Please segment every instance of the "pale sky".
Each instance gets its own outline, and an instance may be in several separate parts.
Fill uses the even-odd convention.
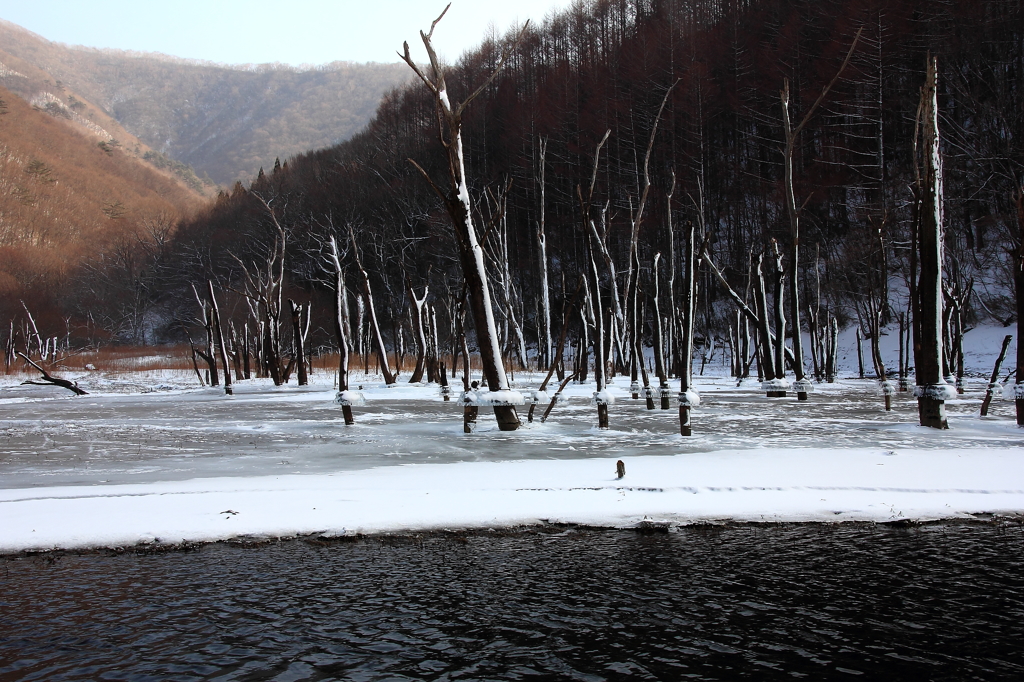
[[[0,0],[0,17],[53,41],[76,45],[153,52],[230,64],[256,63],[322,64],[337,60],[360,62],[395,62],[403,40],[408,40],[418,62],[426,59],[419,36],[444,9],[446,0]],[[435,46],[450,62],[479,43],[492,25],[500,35],[518,21],[542,22],[552,10],[568,7],[573,0],[452,0],[452,7],[435,31]]]

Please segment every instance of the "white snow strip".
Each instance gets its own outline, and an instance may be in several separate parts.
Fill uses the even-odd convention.
[[[220,540],[243,535],[277,537],[311,533],[346,534],[449,528],[485,528],[552,522],[632,527],[643,519],[675,523],[728,519],[746,521],[881,521],[962,517],[974,513],[1024,512],[1024,450],[1011,447],[937,450],[830,449],[767,449],[628,458],[626,479],[615,480],[615,458],[421,464],[328,474],[223,478],[145,484],[77,486],[0,490],[0,552]]]

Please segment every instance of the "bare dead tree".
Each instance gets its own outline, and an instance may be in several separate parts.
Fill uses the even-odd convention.
[[[360,256],[353,226],[350,222],[348,229],[352,246],[352,252],[357,268],[365,306],[368,314],[370,329],[377,352],[380,366],[380,370],[387,385],[396,384],[397,378],[391,371],[386,348],[379,326],[369,275],[364,267]]]
[[[47,360],[43,355],[44,351],[42,338],[35,320],[26,303],[22,300],[21,303],[26,315],[27,323],[31,330],[26,330],[25,337],[25,348],[27,355],[32,353],[32,341],[34,340],[37,357],[42,361]]]
[[[969,299],[974,294],[973,279],[969,278],[964,286],[958,281],[943,281],[943,294],[946,305],[944,312],[946,336],[944,345],[947,359],[946,364],[951,373],[955,368],[955,383],[957,394],[964,394],[964,354],[963,345],[964,337],[968,330],[964,327],[965,311]]]
[[[670,174],[671,180],[670,186],[666,194],[666,229],[667,263],[667,276],[668,320],[667,361],[670,368],[678,375],[680,371],[678,349],[678,342],[676,335],[680,322],[678,315],[676,285],[676,260],[674,227],[672,217],[672,201],[676,185],[676,175],[673,169]]]
[[[796,203],[793,184],[793,160],[795,147],[799,136],[848,65],[863,31],[863,26],[857,32],[842,64],[833,79],[825,86],[817,99],[807,111],[802,119],[795,127],[791,126],[789,106],[790,102],[789,80],[785,78],[781,98],[785,139],[784,156],[785,198],[790,231],[789,270],[789,293],[793,330],[793,364],[796,380],[794,387],[797,392],[798,400],[807,400],[807,394],[810,384],[806,380],[804,370],[799,298],[799,276],[800,212]],[[779,343],[783,343],[784,336],[782,329],[778,329]]]
[[[253,196],[260,202],[270,217],[274,228],[273,241],[260,267],[248,267],[238,256],[233,256],[240,266],[245,285],[244,290],[236,291],[247,299],[253,317],[260,327],[260,360],[276,386],[284,385],[289,372],[283,356],[281,333],[281,319],[283,311],[283,290],[287,233],[279,221],[272,205],[256,192],[251,192]]]
[[[5,341],[4,348],[4,356],[5,374],[10,374],[12,365],[16,358],[16,333],[13,318],[9,323],[9,333]]]
[[[335,239],[332,235],[329,240],[330,248],[328,259],[333,271],[335,291],[334,304],[334,329],[339,348],[338,399],[342,407],[343,415],[346,425],[354,425],[354,417],[352,411],[353,401],[352,396],[348,395],[349,387],[349,358],[350,352],[349,333],[345,325],[346,299],[347,293],[345,287],[344,277],[339,250]]]
[[[549,358],[550,366],[547,375],[540,385],[538,393],[546,392],[547,386],[559,365],[563,353],[569,327],[571,316],[575,309],[575,305],[580,293],[583,289],[584,281],[582,275],[572,298],[566,306],[563,315],[562,327],[557,344],[554,355]],[[536,404],[534,400],[531,404],[528,414],[528,421],[532,422]]]
[[[308,385],[308,380],[306,360],[305,337],[308,330],[308,322],[309,318],[308,305],[298,304],[293,300],[288,299],[292,322],[294,362],[297,369],[298,385],[303,386]]]
[[[215,347],[215,325],[213,311],[199,294],[197,288],[193,285],[193,291],[202,314],[202,319],[207,339],[205,352],[193,345],[193,354],[197,355],[207,363],[210,386],[220,386]]]
[[[426,367],[428,348],[427,336],[425,331],[424,314],[424,308],[429,292],[429,286],[424,286],[423,297],[417,297],[407,276],[406,281],[407,294],[411,303],[410,311],[414,333],[417,345],[417,354],[416,363],[409,382],[414,383],[422,381]]]
[[[661,253],[657,252],[654,257],[652,265],[652,271],[653,293],[651,297],[651,302],[653,309],[654,351],[655,371],[659,381],[660,409],[670,409],[670,396],[666,366],[663,327],[660,310],[660,266]]]
[[[229,336],[230,348],[229,355],[231,359],[235,374],[235,380],[240,381],[246,378],[243,373],[243,363],[244,345],[239,337],[234,321],[229,321]],[[248,358],[245,358],[245,365],[248,366]]]
[[[600,153],[610,134],[610,129],[601,139],[595,150],[591,180],[585,197],[582,187],[577,184],[577,193],[580,204],[580,213],[583,231],[587,236],[589,267],[587,271],[589,282],[585,290],[590,301],[590,316],[593,320],[596,332],[594,337],[596,390],[594,396],[598,409],[598,418],[599,428],[608,428],[608,397],[606,393],[604,319],[600,294],[600,277],[596,262],[596,255],[602,248],[607,255],[591,216],[591,210],[600,161]],[[615,288],[614,268],[610,272],[611,287]],[[611,257],[607,256],[607,261],[611,269]]]
[[[1016,196],[1017,227],[1011,254],[1013,261],[1013,273],[1017,314],[1017,338],[1015,396],[1015,403],[1016,419],[1018,426],[1024,426],[1024,342],[1022,342],[1021,328],[1024,323],[1024,185],[1022,185]]]
[[[539,287],[540,291],[540,305],[541,319],[539,341],[540,361],[548,365],[552,365],[552,344],[550,291],[548,275],[546,226],[545,218],[546,192],[546,156],[548,139],[544,137],[539,139],[539,216],[537,228],[539,270],[541,275]],[[533,405],[531,405],[529,421],[532,421]]]
[[[197,349],[193,340],[187,329],[182,324],[183,331],[189,343],[191,351],[191,358],[194,370],[196,374],[201,386],[206,386],[206,382],[203,377],[202,373],[200,372],[197,360],[199,356],[199,349]]]
[[[987,416],[994,392],[999,387],[998,378],[1001,366],[1006,354],[1009,345],[1013,337],[1012,335],[1006,335],[1003,340],[1000,352],[995,362],[993,371],[981,407],[980,414],[982,417]]]
[[[943,179],[937,104],[937,59],[928,55],[926,80],[921,92],[914,146],[917,174],[915,212],[915,230],[921,271],[917,274],[914,316],[914,340],[916,381],[920,423],[924,426],[941,429],[948,429],[944,403],[953,393],[941,374],[943,350],[942,325],[943,300],[942,295],[943,199]]]
[[[226,395],[233,395],[233,390],[231,380],[231,376],[222,324],[218,305],[216,299],[214,290],[212,280],[208,280],[208,291],[210,302],[210,315],[212,322],[214,339],[218,348],[221,362],[224,369],[224,386]]]
[[[432,24],[429,32],[419,32],[431,65],[431,76],[426,75],[412,58],[408,43],[404,42],[402,57],[433,96],[439,124],[439,138],[448,160],[448,189],[443,189],[431,179],[423,168],[410,159],[445,205],[451,219],[468,294],[486,382],[490,391],[508,391],[509,385],[502,359],[482,245],[477,238],[472,216],[472,208],[466,174],[462,136],[462,119],[467,107],[493,82],[525,35],[525,25],[517,40],[503,52],[497,64],[488,77],[462,103],[453,103],[449,98],[444,70],[432,44],[432,38],[435,27],[448,11],[450,4]],[[517,429],[520,425],[514,404],[493,406],[499,429],[505,431]]]

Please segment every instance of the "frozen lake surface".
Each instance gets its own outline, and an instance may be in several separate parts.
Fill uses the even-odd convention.
[[[808,401],[766,398],[758,382],[708,376],[695,381],[703,402],[693,413],[694,437],[679,436],[677,408],[652,410],[627,395],[628,381],[620,377],[610,389],[617,402],[610,408],[610,430],[597,429],[592,384],[571,385],[546,423],[533,422],[512,433],[499,432],[489,408],[482,408],[476,433],[463,434],[461,404],[442,401],[436,386],[402,384],[388,388],[373,377],[354,376],[353,384],[363,383],[367,406],[355,408],[357,424],[345,426],[327,373],[317,373],[310,387],[274,387],[262,379],[237,383],[232,397],[215,388],[189,388],[196,378],[183,372],[121,374],[83,373],[79,379],[90,395],[76,397],[60,388],[21,386],[9,378],[0,389],[0,551],[212,541],[241,536],[345,535],[428,529],[505,527],[560,522],[613,527],[727,521],[879,521],[1014,515],[1024,512],[1024,431],[1014,424],[1012,402],[997,398],[987,418],[977,416],[986,382],[973,379],[966,395],[947,404],[951,430],[942,432],[917,426],[916,402],[908,393],[898,394],[889,413],[875,381],[847,379],[817,386]],[[519,389],[536,388],[540,377],[517,375]],[[613,473],[617,459],[625,462],[628,476],[618,481]]]
[[[618,401],[610,408],[611,429],[596,429],[596,409],[589,403],[594,384],[569,386],[569,403],[557,405],[547,423],[536,421],[511,434],[498,431],[488,408],[482,408],[477,433],[463,435],[461,405],[442,401],[435,387],[366,383],[367,407],[355,408],[357,425],[346,427],[328,386],[275,388],[262,381],[236,383],[234,396],[224,396],[220,389],[173,389],[163,376],[165,391],[123,394],[108,392],[75,397],[60,389],[12,386],[0,388],[0,474],[4,488],[134,483],[228,476],[329,473],[400,464],[671,455],[751,448],[877,448],[890,450],[960,447],[1019,447],[1024,445],[1024,432],[1012,423],[1012,402],[995,398],[989,418],[978,417],[985,382],[974,380],[963,399],[946,404],[952,428],[948,433],[918,427],[915,401],[908,392],[894,397],[894,411],[886,413],[875,381],[848,380],[818,386],[807,402],[766,398],[755,380],[737,388],[731,379],[703,377],[697,381],[703,404],[693,412],[694,437],[679,437],[677,409],[647,411],[644,401],[627,397],[628,381],[620,377],[611,389]],[[536,386],[540,379],[520,378],[519,386]]]

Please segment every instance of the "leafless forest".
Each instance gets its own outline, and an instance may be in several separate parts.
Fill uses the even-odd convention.
[[[487,377],[489,348],[498,362],[556,371],[560,380],[596,374],[599,393],[606,373],[630,374],[635,393],[648,386],[649,400],[667,400],[668,378],[681,378],[684,394],[696,350],[726,349],[736,375],[760,375],[769,394],[806,393],[811,379],[829,380],[837,329],[857,324],[864,339],[868,374],[895,380],[928,365],[927,388],[958,372],[958,343],[964,331],[980,323],[1011,325],[1018,319],[1024,201],[1024,4],[1018,0],[665,0],[584,1],[541,26],[522,27],[449,65],[427,62],[428,38],[409,36],[408,60],[422,78],[387,96],[367,129],[346,143],[295,157],[222,194],[157,248],[140,238],[137,256],[107,260],[79,275],[73,286],[91,293],[88,311],[68,306],[68,319],[106,322],[73,325],[80,342],[193,340],[199,362],[234,366],[236,378],[257,373],[281,382],[304,373],[304,354],[346,346],[394,381],[394,362],[414,358],[413,380],[438,380],[467,354],[482,353],[486,382],[499,391],[503,371]],[[904,342],[897,366],[886,367],[876,347],[880,334],[896,332]],[[115,309],[143,323],[120,325]],[[12,348],[26,323],[11,324]]]

